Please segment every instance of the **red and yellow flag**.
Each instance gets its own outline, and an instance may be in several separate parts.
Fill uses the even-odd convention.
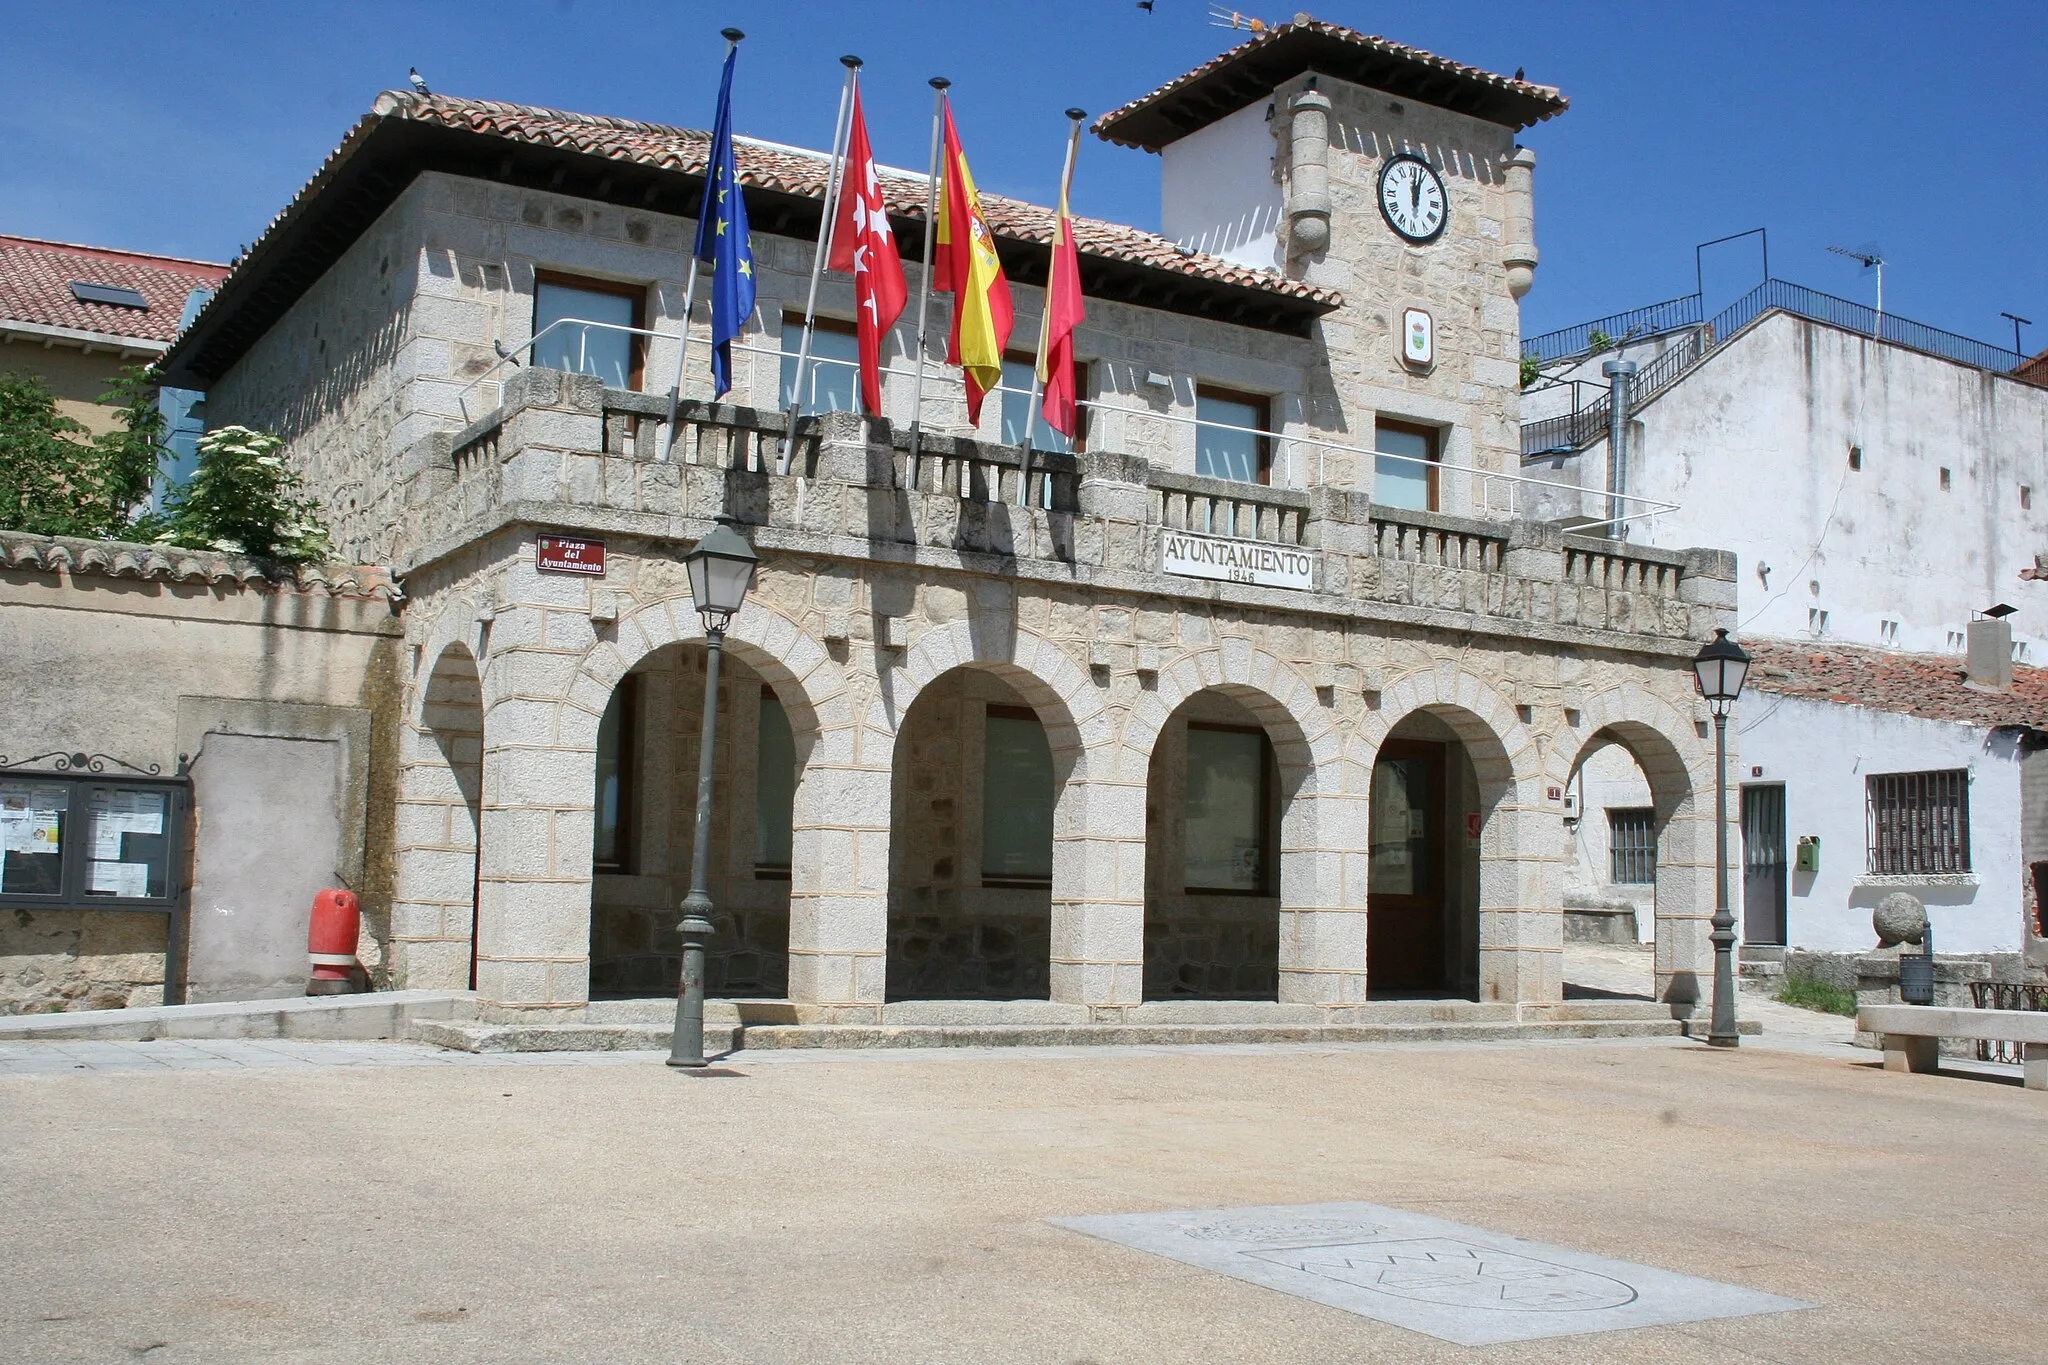
[[[1042,412],[1047,425],[1071,441],[1077,432],[1078,401],[1073,333],[1086,316],[1082,297],[1077,246],[1068,202],[1079,133],[1078,120],[1072,132],[1061,187],[1058,219],[1038,349],[1038,376],[1043,394]]]
[[[1009,288],[961,146],[948,103],[944,115],[942,180],[933,266],[933,287],[955,295],[953,324],[946,361],[961,366],[965,376],[969,421],[978,424],[983,396],[1000,385],[1004,352],[1015,320]]]

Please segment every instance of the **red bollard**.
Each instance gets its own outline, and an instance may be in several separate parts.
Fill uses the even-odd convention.
[[[356,993],[360,966],[355,954],[360,927],[359,901],[355,894],[346,890],[329,889],[318,892],[313,903],[309,933],[309,955],[313,972],[306,992],[308,996]]]

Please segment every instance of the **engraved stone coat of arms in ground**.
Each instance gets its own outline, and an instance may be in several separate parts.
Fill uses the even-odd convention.
[[[1407,1211],[1368,1204],[1345,1203],[1103,1216],[1053,1220],[1070,1229],[1435,1337],[1471,1346],[1801,1309],[1811,1305],[1761,1292],[1486,1231]]]

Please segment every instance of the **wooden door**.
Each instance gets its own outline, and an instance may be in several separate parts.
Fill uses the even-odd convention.
[[[1390,739],[1382,746],[1374,768],[1369,819],[1368,989],[1371,994],[1439,992],[1445,987],[1445,833],[1447,749],[1444,744]]]

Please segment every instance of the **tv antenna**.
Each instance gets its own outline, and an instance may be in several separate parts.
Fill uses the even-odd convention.
[[[1221,6],[1212,5],[1209,10],[1210,25],[1228,29],[1249,31],[1255,34],[1262,34],[1271,31],[1272,26],[1264,21]]]
[[[1853,249],[1832,245],[1825,249],[1831,253],[1843,256],[1860,262],[1867,272],[1874,271],[1876,278],[1876,326],[1873,333],[1882,340],[1882,323],[1884,314],[1883,293],[1883,267],[1885,262],[1874,243],[1859,249]]]

